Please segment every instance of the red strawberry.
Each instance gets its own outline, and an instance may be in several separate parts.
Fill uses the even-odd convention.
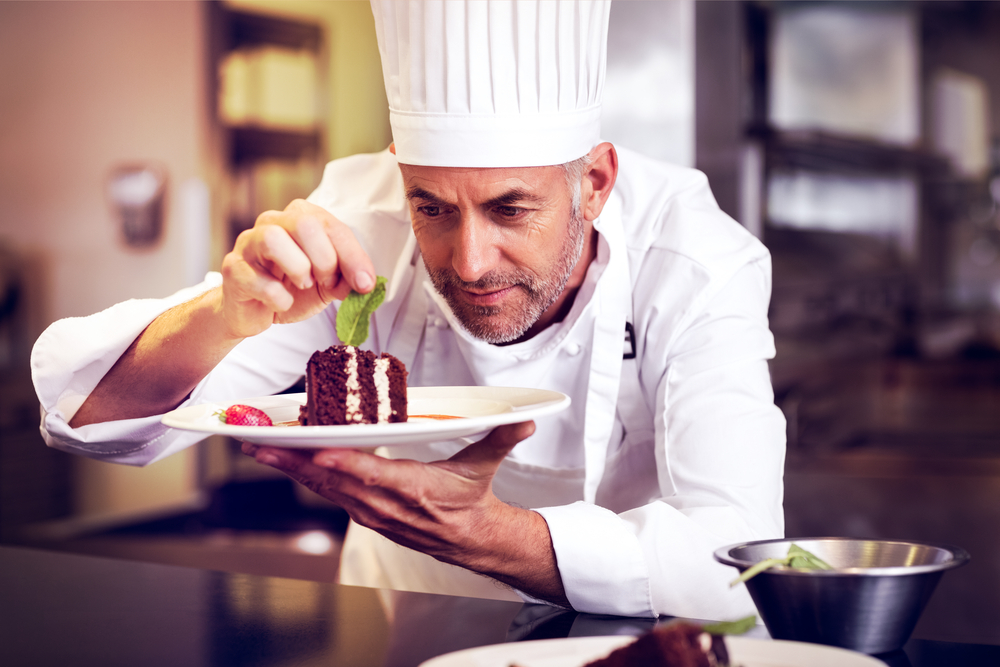
[[[236,404],[231,406],[224,411],[217,413],[221,421],[229,425],[244,426],[272,426],[272,422],[268,415],[261,410],[247,405]]]

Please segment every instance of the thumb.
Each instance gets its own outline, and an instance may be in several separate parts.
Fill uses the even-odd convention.
[[[535,431],[535,425],[534,421],[530,421],[496,427],[485,438],[468,446],[447,460],[451,463],[458,464],[479,472],[494,472],[510,451],[520,442],[532,435]]]

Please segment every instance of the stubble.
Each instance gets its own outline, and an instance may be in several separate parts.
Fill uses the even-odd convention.
[[[585,223],[578,205],[573,207],[564,242],[556,261],[551,267],[538,267],[538,272],[518,268],[502,271],[492,271],[473,282],[462,281],[453,271],[446,269],[428,269],[433,286],[443,297],[463,327],[474,337],[492,344],[510,343],[520,338],[560,296],[582,254],[585,237]],[[481,292],[494,291],[512,287],[520,293],[519,297],[497,306],[480,306],[469,304],[458,297],[462,290]]]

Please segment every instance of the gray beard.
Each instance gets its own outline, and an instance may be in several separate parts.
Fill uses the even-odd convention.
[[[461,324],[472,336],[491,344],[509,343],[520,338],[561,295],[582,254],[585,237],[585,226],[582,214],[578,207],[574,207],[575,212],[570,218],[569,231],[555,265],[546,273],[538,275],[519,269],[489,272],[473,283],[462,281],[452,272],[446,269],[428,269],[433,286],[445,300]],[[528,298],[525,304],[515,310],[509,306],[471,306],[457,299],[457,292],[464,289],[491,291],[512,287],[524,291]]]

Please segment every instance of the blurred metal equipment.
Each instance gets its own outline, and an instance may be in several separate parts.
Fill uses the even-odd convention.
[[[970,559],[969,554],[961,548],[917,542],[839,538],[833,537],[755,541],[721,548],[715,552],[716,560],[743,572],[757,562],[770,558],[784,558],[793,542],[832,565],[833,570],[814,570],[771,568],[752,577],[746,585],[772,638],[828,644],[874,654],[898,650],[906,643],[944,571],[963,565]]]
[[[607,45],[607,69],[602,108],[602,136],[613,143],[671,163],[689,166],[694,165],[694,19],[695,9],[693,0],[675,0],[671,2],[636,2],[612,3]]]
[[[145,248],[156,244],[162,236],[164,215],[164,200],[167,184],[167,175],[165,169],[155,164],[133,164],[116,167],[112,172],[107,182],[107,194],[117,217],[124,243],[130,248]]]

